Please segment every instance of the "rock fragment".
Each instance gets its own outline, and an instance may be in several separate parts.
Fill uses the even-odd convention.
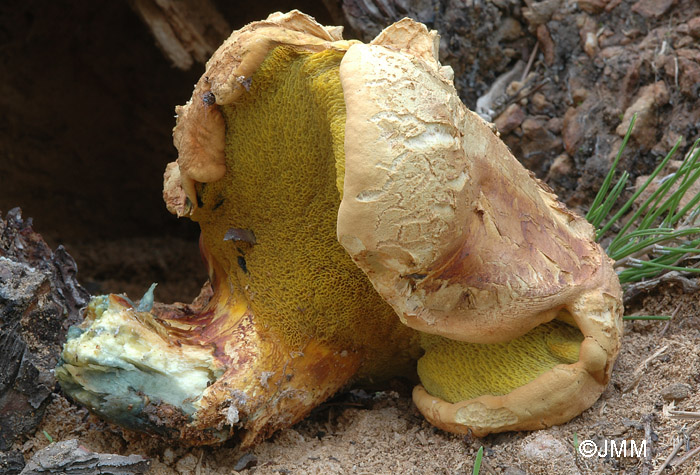
[[[544,0],[539,2],[530,2],[528,7],[523,8],[523,15],[530,25],[534,27],[544,24],[549,21],[554,13],[560,8],[562,1],[560,0]]]
[[[572,159],[565,152],[555,158],[549,170],[546,180],[560,179],[567,176],[572,173],[573,167],[574,165]]]
[[[694,38],[699,39],[700,37],[700,16],[697,16],[692,19],[687,23],[688,27],[688,33]]]
[[[150,460],[140,455],[123,456],[114,454],[102,454],[93,452],[82,446],[77,439],[73,439],[54,443],[36,453],[26,465],[20,475],[41,474],[65,474],[69,475],[86,474],[112,474],[127,475],[146,474],[150,467]]]
[[[520,454],[522,458],[536,464],[539,467],[546,467],[549,473],[556,471],[562,473],[567,473],[576,474],[580,473],[575,463],[573,452],[573,448],[566,446],[563,442],[546,432],[536,432],[524,438],[521,445]]]
[[[624,137],[629,127],[632,117],[637,114],[636,122],[633,130],[632,135],[641,145],[648,149],[652,147],[656,142],[657,121],[656,112],[659,107],[668,103],[669,99],[669,92],[664,81],[658,81],[658,82],[642,87],[631,106],[625,111],[621,124],[617,127],[616,132],[619,136]]]
[[[600,13],[604,10],[610,0],[578,0],[577,4],[581,10],[590,14],[595,14]]]
[[[198,458],[192,453],[188,453],[178,460],[175,467],[176,470],[179,474],[184,475],[195,473],[198,462]]]
[[[692,394],[692,389],[690,385],[683,383],[675,383],[666,387],[661,391],[661,395],[664,400],[669,401],[677,401],[686,399]]]
[[[246,453],[237,461],[233,470],[240,471],[254,467],[257,465],[258,461],[257,457],[251,453]]]
[[[6,452],[0,452],[0,473],[7,475],[15,475],[20,473],[25,466],[25,462],[23,457],[20,451],[10,451]]]
[[[668,10],[677,0],[640,0],[632,6],[632,11],[637,13],[647,18],[659,18],[665,14]]]
[[[512,104],[506,108],[506,110],[499,115],[494,122],[494,124],[499,132],[504,135],[510,133],[519,126],[525,118],[525,114],[522,108],[517,104]]]
[[[555,46],[549,31],[545,24],[537,26],[536,34],[540,47],[542,50],[545,62],[549,66],[554,65],[555,55]]]

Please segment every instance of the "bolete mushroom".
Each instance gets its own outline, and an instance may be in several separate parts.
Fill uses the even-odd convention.
[[[169,210],[200,223],[200,248],[211,279],[195,303],[151,307],[117,295],[94,297],[81,327],[71,332],[56,373],[66,392],[93,411],[127,427],[163,434],[191,444],[216,443],[236,433],[246,447],[297,421],[332,394],[352,382],[376,381],[417,371],[421,382],[414,390],[414,402],[429,421],[442,429],[479,436],[498,431],[542,428],[567,421],[594,403],[608,382],[621,339],[621,289],[609,259],[595,242],[591,225],[559,203],[553,193],[521,166],[490,127],[461,103],[452,84],[452,70],[438,63],[438,34],[407,18],[389,27],[369,44],[342,40],[340,28],[322,26],[298,11],[275,15],[237,31],[214,53],[188,104],[179,108],[174,138],[180,157],[166,169],[164,196]]]

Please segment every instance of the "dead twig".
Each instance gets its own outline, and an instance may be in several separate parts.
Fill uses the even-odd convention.
[[[529,73],[539,48],[539,42],[534,44],[535,45],[528,60],[528,62],[525,69],[522,74],[520,82],[523,82]]]
[[[669,417],[681,419],[700,420],[700,412],[684,411],[672,410],[668,410]]]
[[[679,437],[677,441],[674,445],[671,452],[658,469],[654,473],[654,475],[660,475],[663,471],[669,464],[672,459],[676,456],[680,449],[683,445],[683,439]]]
[[[662,354],[668,349],[668,344],[657,351],[645,360],[637,367],[633,373],[633,378],[631,383],[624,389],[623,388],[623,393],[626,393],[630,391],[635,388],[640,381],[642,377],[644,370],[649,363],[656,358]]]
[[[679,459],[677,462],[672,464],[674,468],[678,467],[699,453],[700,453],[700,446],[698,446]]]
[[[511,104],[518,101],[528,97],[538,91],[546,84],[549,82],[549,78],[546,78],[530,87],[532,82],[535,78],[532,78],[526,82],[510,96],[507,100],[503,102],[502,106],[498,110],[499,115],[504,110]]]
[[[666,467],[670,464],[671,460],[675,457],[680,450],[684,443],[700,424],[700,422],[697,422],[691,426],[687,433],[684,433],[682,437],[679,437],[677,441],[674,445],[671,452],[667,457],[662,464],[654,473],[654,475],[660,475]]]
[[[677,271],[672,271],[667,273],[646,281],[632,283],[625,286],[624,299],[625,306],[628,304],[643,292],[647,292],[657,287],[662,283],[673,283],[681,286],[683,293],[692,293],[700,290],[700,286],[696,279],[687,278]]]
[[[664,335],[679,312],[682,305],[682,304],[679,303],[671,315],[670,318],[659,333],[659,337]]]
[[[643,463],[642,475],[648,475],[652,466],[653,442],[652,433],[653,435],[652,424],[654,418],[654,414],[648,414],[643,417],[642,421],[644,426],[646,444],[645,457]]]

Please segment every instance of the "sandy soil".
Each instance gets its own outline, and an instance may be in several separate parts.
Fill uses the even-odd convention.
[[[598,402],[591,408],[567,424],[536,432],[498,434],[479,439],[448,434],[433,428],[419,414],[410,400],[410,384],[400,381],[390,383],[391,389],[369,394],[362,391],[342,394],[318,408],[310,417],[291,428],[280,432],[251,451],[252,458],[233,447],[187,449],[171,446],[151,437],[122,431],[101,421],[56,394],[41,428],[22,448],[27,456],[49,444],[43,429],[56,440],[78,438],[87,447],[95,451],[125,454],[138,453],[152,457],[152,474],[230,474],[240,461],[240,473],[471,473],[477,449],[484,447],[483,473],[638,473],[659,468],[679,439],[683,441],[693,421],[671,418],[667,409],[694,411],[699,407],[700,357],[696,348],[700,334],[700,296],[683,294],[673,288],[664,288],[628,309],[628,314],[669,314],[678,311],[666,329],[666,322],[627,322],[621,354],[616,364],[611,383]],[[645,426],[651,431],[646,445],[647,457],[622,457],[584,458],[574,450],[574,436],[580,441],[591,440],[603,447],[605,440],[642,442],[645,438]],[[680,382],[692,388],[688,395],[672,404],[662,396]],[[675,473],[695,473],[700,467],[700,458],[695,458],[679,466]],[[700,431],[686,438],[691,449],[700,443]],[[243,468],[246,459],[252,459],[248,468]]]

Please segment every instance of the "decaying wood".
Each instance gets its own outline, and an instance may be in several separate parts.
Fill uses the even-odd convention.
[[[624,300],[624,304],[628,305],[638,297],[655,289],[660,285],[672,283],[680,286],[685,294],[696,292],[700,287],[697,278],[686,276],[677,271],[671,271],[655,278],[630,284],[625,287]]]
[[[345,27],[349,26],[349,23],[347,22],[343,13],[342,4],[343,2],[340,0],[323,0],[323,3],[331,17],[332,21],[334,25],[342,25]],[[346,33],[343,37],[352,37]]]
[[[386,27],[404,17],[408,17],[425,24],[431,29],[437,30],[441,36],[440,57],[441,64],[450,66],[454,69],[455,85],[462,99],[467,105],[474,104],[478,96],[484,93],[488,86],[507,68],[511,61],[503,52],[503,46],[496,37],[502,14],[495,2],[489,2],[470,0],[343,0],[342,9],[347,23],[362,42],[367,42],[374,38]]]
[[[157,44],[177,68],[187,71],[195,62],[204,64],[211,55],[231,32],[231,28],[212,2],[204,0],[131,0],[130,4],[148,26],[156,40]]]
[[[18,207],[8,213],[5,221],[0,214],[0,452],[8,450],[18,436],[32,432],[40,422],[56,383],[53,371],[69,326],[78,322],[79,309],[87,304],[88,294],[76,281],[77,266],[71,256],[60,245],[54,253],[31,226],[31,219],[23,220]]]
[[[39,474],[115,474],[126,475],[146,473],[150,467],[150,460],[139,455],[122,456],[113,454],[104,454],[92,452],[80,445],[78,440],[72,439],[52,444],[36,453],[26,465],[20,475]]]
[[[25,466],[25,462],[21,452],[17,450],[13,451],[5,452],[0,452],[0,473],[10,475],[15,475],[20,473]]]

